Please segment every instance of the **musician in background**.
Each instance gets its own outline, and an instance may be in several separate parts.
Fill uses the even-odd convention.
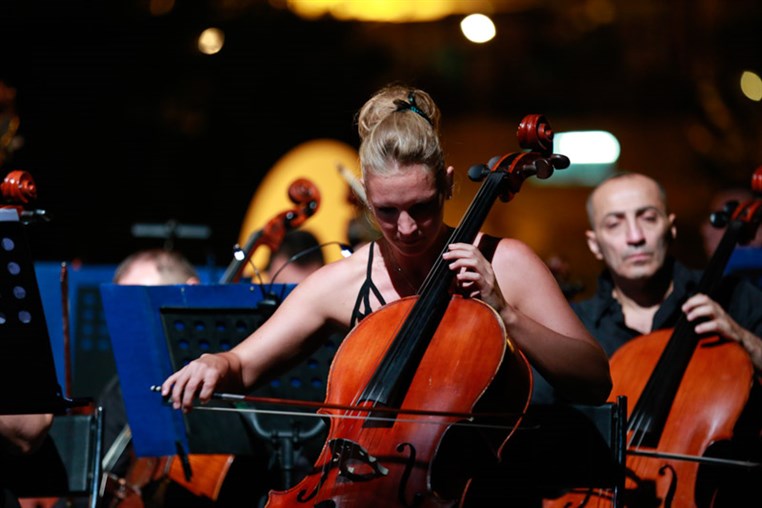
[[[728,202],[734,202],[739,206],[748,201],[754,199],[754,195],[749,188],[733,187],[724,189],[714,194],[711,200],[706,219],[701,225],[701,232],[705,253],[707,258],[711,257],[727,228],[714,226],[710,220],[711,214],[723,212]],[[758,286],[762,288],[762,226],[756,230],[756,235],[746,243],[735,248],[726,266],[726,272],[739,276],[747,277]]]
[[[297,229],[286,233],[278,249],[271,254],[266,269],[266,277],[269,282],[296,284],[302,281],[309,275],[324,265],[325,261],[320,245],[316,237],[310,231]]]
[[[24,455],[33,453],[41,444],[52,424],[52,414],[8,414],[6,415],[0,415],[0,450],[5,455]]]
[[[190,262],[181,254],[175,251],[155,248],[137,251],[128,256],[118,264],[112,280],[116,284],[145,286],[179,284],[197,284],[200,280],[197,272]],[[103,448],[107,451],[112,447],[119,434],[125,431],[127,424],[126,411],[118,376],[114,375],[104,387],[99,400],[105,411]],[[124,478],[130,461],[129,453],[120,453],[118,459],[108,472]]]
[[[446,166],[438,132],[440,112],[430,95],[423,90],[396,84],[379,90],[361,109],[357,118],[361,141],[360,158],[368,205],[382,237],[359,248],[352,256],[327,264],[298,284],[268,321],[231,351],[204,355],[170,376],[162,385],[162,395],[171,399],[175,408],[190,411],[197,400],[208,401],[215,390],[243,392],[260,383],[264,377],[310,347],[310,341],[324,326],[337,325],[347,330],[386,304],[414,295],[441,255],[454,273],[457,290],[490,306],[531,363],[545,374],[566,397],[577,402],[598,403],[605,401],[611,387],[608,364],[602,350],[579,322],[544,262],[522,242],[515,239],[489,237],[479,234],[474,243],[453,243],[442,253],[454,229],[444,223],[444,204],[451,194],[454,168]],[[510,495],[501,490],[499,499],[491,501],[501,503]],[[474,348],[479,346],[479,332],[474,330]]]
[[[148,506],[159,506],[163,508],[220,508],[237,506],[242,493],[248,494],[259,488],[263,494],[266,490],[265,481],[267,456],[254,457],[241,456],[235,458],[226,475],[218,499],[213,501],[203,496],[197,496],[170,480],[166,475],[142,486],[142,500]],[[137,251],[126,257],[116,268],[113,279],[115,284],[147,286],[183,284],[199,284],[200,278],[194,266],[180,253],[173,250],[155,248]],[[106,416],[104,424],[104,450],[108,451],[115,443],[118,435],[128,427],[127,417],[118,377],[114,376],[104,388],[99,398]],[[113,475],[112,478],[124,478],[130,476],[130,468],[136,459],[130,451],[131,443],[120,454],[118,461],[105,473]],[[198,475],[203,475],[205,471],[194,471]]]
[[[33,454],[42,444],[52,424],[53,414],[8,414],[0,416],[0,460],[3,464],[2,471],[7,467],[13,467],[14,460],[21,456],[28,456]],[[16,497],[5,483],[6,478],[0,478],[0,508],[12,508],[20,506]]]
[[[740,205],[747,201],[754,199],[754,194],[749,188],[733,187],[720,190],[712,196],[706,219],[701,225],[701,233],[704,249],[707,257],[711,257],[720,242],[725,231],[725,227],[715,227],[710,220],[711,213],[723,211],[725,207],[728,203],[733,202]],[[755,237],[746,245],[757,247],[762,247],[762,228],[758,228]]]
[[[628,341],[660,329],[673,328],[682,314],[695,325],[695,333],[717,335],[738,342],[747,352],[758,374],[762,366],[762,291],[747,281],[726,277],[712,296],[694,293],[703,272],[686,267],[670,255],[669,248],[677,236],[676,217],[668,209],[666,192],[660,184],[646,175],[635,173],[621,173],[607,179],[593,190],[586,202],[590,228],[586,233],[587,244],[593,255],[606,265],[599,279],[595,295],[589,299],[572,303],[572,307],[609,356]]]
[[[658,182],[642,174],[624,173],[603,181],[591,194],[587,202],[587,211],[591,229],[586,232],[587,244],[594,256],[605,263],[604,273],[599,278],[596,294],[591,299],[572,303],[573,308],[610,356],[622,345],[633,338],[660,329],[673,327],[683,312],[691,322],[697,321],[695,330],[697,334],[712,333],[736,341],[744,347],[757,370],[762,368],[762,292],[747,282],[726,278],[715,296],[691,294],[703,272],[689,269],[669,255],[669,248],[677,235],[674,213],[668,211],[666,192]]]

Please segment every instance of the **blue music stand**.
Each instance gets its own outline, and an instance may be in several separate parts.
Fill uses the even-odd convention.
[[[109,284],[101,285],[101,295],[136,454],[140,456],[160,456],[177,454],[179,450],[186,453],[222,453],[239,455],[253,453],[251,427],[240,414],[232,411],[193,411],[187,415],[171,408],[158,393],[150,390],[151,385],[159,385],[173,372],[204,352],[215,352],[230,349],[257,328],[272,313],[272,305],[266,305],[270,292],[284,298],[294,287],[290,284],[267,285],[267,292],[261,285],[240,283],[215,285],[132,286]],[[322,365],[314,365],[314,359],[307,359],[303,365],[320,370],[313,381],[292,383],[293,371],[288,372],[263,389],[288,385],[301,392],[317,391],[324,394],[324,381],[333,351],[323,353]],[[228,402],[214,402],[219,405],[230,407]],[[306,398],[315,398],[315,394],[308,393]]]

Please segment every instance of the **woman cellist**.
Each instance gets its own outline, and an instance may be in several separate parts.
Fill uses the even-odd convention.
[[[628,429],[627,483],[623,497],[625,506],[759,506],[759,480],[759,440],[760,408],[755,402],[754,370],[758,375],[762,367],[762,292],[746,280],[722,279],[715,285],[706,284],[708,274],[715,271],[721,277],[725,266],[712,263],[704,272],[688,268],[670,256],[669,249],[677,234],[674,214],[669,211],[665,189],[657,182],[644,174],[622,173],[603,181],[590,195],[586,206],[591,229],[586,232],[588,246],[596,258],[606,263],[594,297],[571,305],[610,356],[614,388],[611,395],[625,394],[632,409]],[[707,446],[732,437],[737,440],[745,434],[752,446],[744,446],[743,455],[750,467],[728,464],[714,466],[734,479],[734,487],[720,491],[699,471],[700,456],[711,454]],[[747,208],[756,211],[733,230],[753,233],[760,220],[758,201]],[[555,506],[598,506],[594,500],[583,495],[584,501],[572,502],[563,497]],[[639,455],[643,447],[657,452],[684,455],[671,460],[666,456],[650,458]],[[698,345],[682,354],[674,355],[672,345]],[[722,246],[732,250],[736,243],[724,241]],[[671,338],[665,348],[663,338]],[[683,357],[691,362],[682,366]]]
[[[383,238],[364,246],[348,258],[324,266],[298,285],[265,324],[230,352],[204,355],[164,380],[161,394],[171,400],[175,408],[190,411],[196,400],[209,401],[215,391],[242,391],[252,387],[272,370],[307,348],[311,336],[325,325],[338,325],[348,329],[390,303],[415,294],[438,258],[452,231],[443,221],[444,200],[450,198],[454,168],[446,167],[438,133],[440,113],[432,98],[424,90],[393,84],[375,93],[361,109],[357,117],[360,140],[360,161],[368,206]],[[525,244],[513,239],[499,239],[490,262],[477,246],[486,235],[479,234],[474,243],[451,243],[443,256],[460,291],[491,306],[505,330],[528,359],[568,399],[584,403],[601,403],[608,396],[611,382],[605,354],[575,316],[545,264]],[[365,466],[376,469],[373,473],[383,476],[382,465],[367,459]],[[347,465],[346,476],[368,478],[361,472]],[[390,486],[388,507],[397,500],[396,486]],[[478,332],[473,336],[473,348],[481,348]],[[348,505],[371,506],[358,499]],[[341,372],[332,374],[340,380]]]

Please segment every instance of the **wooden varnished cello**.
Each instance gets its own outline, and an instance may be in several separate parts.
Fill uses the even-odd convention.
[[[246,269],[246,264],[257,249],[262,246],[268,246],[271,252],[275,252],[281,244],[287,232],[301,226],[306,220],[317,212],[320,204],[320,192],[312,181],[304,178],[298,178],[290,184],[288,191],[289,199],[296,205],[293,209],[285,210],[272,218],[260,229],[253,232],[248,238],[245,246],[241,249],[243,255],[234,257],[218,283],[224,284],[239,282]]]
[[[460,440],[467,426],[477,433],[483,445],[497,457],[527,408],[531,386],[531,370],[521,351],[516,347],[494,310],[479,300],[465,298],[449,293],[454,274],[440,256],[416,295],[390,303],[363,319],[345,338],[330,367],[325,407],[318,412],[332,417],[327,439],[311,473],[287,491],[270,491],[267,507],[296,506],[321,507],[350,506],[377,507],[404,506],[453,506],[465,500],[473,465],[453,458],[465,449]],[[555,169],[568,167],[568,158],[552,153],[552,129],[541,115],[529,115],[519,125],[518,136],[521,147],[535,150],[493,158],[489,164],[471,167],[469,177],[484,181],[468,211],[447,243],[473,242],[494,200],[510,201],[528,176],[549,177]],[[490,419],[478,417],[489,413]]]
[[[746,351],[737,342],[716,336],[697,336],[694,331],[695,323],[689,323],[683,314],[673,329],[659,330],[632,340],[620,347],[610,358],[613,386],[611,398],[625,394],[630,402],[627,431],[625,486],[620,505],[628,507],[676,507],[713,506],[716,491],[697,482],[701,464],[725,468],[742,468],[736,471],[761,470],[758,463],[709,456],[706,452],[712,445],[733,440],[755,384],[754,368]],[[754,236],[762,218],[762,199],[753,199],[725,211],[729,216],[726,230],[699,283],[696,293],[711,294],[718,286],[735,245],[748,243]],[[613,506],[610,493],[591,489],[574,490],[558,499],[544,501],[544,508]],[[752,176],[752,190],[762,196],[762,166]]]

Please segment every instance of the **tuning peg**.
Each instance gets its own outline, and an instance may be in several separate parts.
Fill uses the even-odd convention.
[[[546,159],[541,158],[533,161],[532,165],[535,169],[534,168],[535,172],[538,179],[546,179],[550,177],[553,173],[553,167],[550,162]]]
[[[484,164],[476,164],[469,167],[468,174],[469,178],[473,181],[481,181],[491,172],[488,166]]]
[[[724,211],[717,212],[712,212],[709,218],[711,225],[717,228],[722,228],[726,226],[728,221],[729,215]]]
[[[567,156],[560,154],[552,154],[550,157],[550,161],[555,169],[564,169],[570,167],[570,160]]]

